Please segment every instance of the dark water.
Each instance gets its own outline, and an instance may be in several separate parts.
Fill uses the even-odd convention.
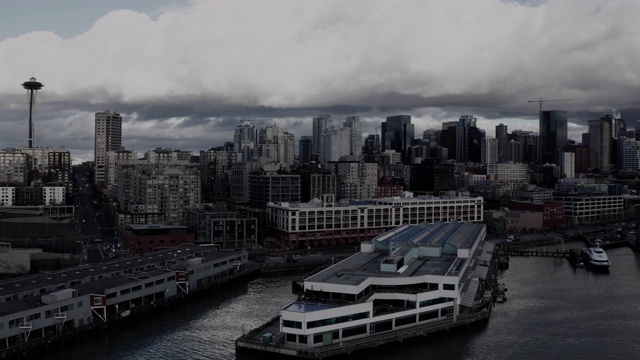
[[[496,305],[490,321],[486,325],[467,327],[355,354],[350,358],[385,359],[623,359],[640,358],[640,257],[627,248],[608,250],[612,264],[610,274],[593,273],[585,269],[573,269],[566,260],[549,258],[511,258],[510,269],[501,275],[501,282],[507,283],[507,303]],[[280,308],[296,298],[291,293],[291,277],[259,278],[243,285],[237,285],[208,298],[196,301],[174,312],[129,326],[116,334],[104,335],[87,343],[74,346],[49,358],[58,359],[94,359],[98,360],[143,359],[235,359],[234,340],[243,333],[241,328],[257,326],[277,314]],[[255,359],[257,355],[243,355],[237,359]]]

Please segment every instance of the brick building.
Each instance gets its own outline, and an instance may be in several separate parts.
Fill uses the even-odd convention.
[[[545,228],[554,228],[564,224],[564,203],[559,201],[530,202],[518,201],[511,201],[509,207],[510,210],[519,210],[539,212],[543,212],[543,221],[542,226]]]

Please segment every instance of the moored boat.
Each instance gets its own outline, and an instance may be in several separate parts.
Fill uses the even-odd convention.
[[[593,247],[587,248],[586,253],[588,264],[592,269],[597,270],[608,271],[611,263],[604,249],[600,247],[601,240],[597,239],[596,240]]]

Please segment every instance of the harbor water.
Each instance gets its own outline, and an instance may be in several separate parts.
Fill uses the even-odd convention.
[[[573,269],[567,260],[559,258],[511,257],[510,269],[500,275],[499,281],[505,283],[507,288],[507,302],[495,305],[491,319],[486,323],[426,336],[354,354],[352,358],[366,357],[370,360],[395,359],[572,359],[598,358],[603,359],[634,359],[640,352],[640,344],[637,333],[640,328],[640,256],[627,248],[607,250],[612,263],[610,273],[596,273],[584,268]],[[234,341],[242,332],[259,325],[276,315],[281,307],[296,299],[291,292],[292,276],[271,276],[232,286],[207,297],[197,299],[177,309],[172,309],[165,314],[146,318],[83,342],[50,351],[46,354],[38,354],[38,358],[55,359],[133,360],[152,359],[248,359],[265,358],[252,353],[235,354]]]

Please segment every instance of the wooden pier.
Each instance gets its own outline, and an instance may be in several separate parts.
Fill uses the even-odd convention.
[[[559,250],[537,249],[508,249],[506,253],[510,256],[530,257],[534,256],[539,257],[551,257],[564,258],[569,256],[571,250],[563,250],[557,249]]]

